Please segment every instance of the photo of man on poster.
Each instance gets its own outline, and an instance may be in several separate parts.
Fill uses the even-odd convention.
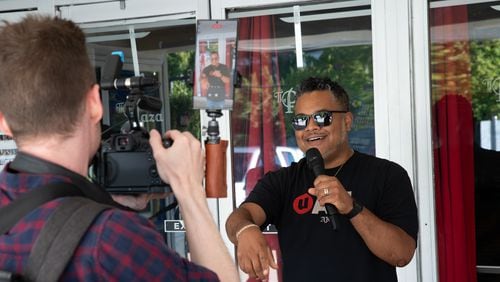
[[[230,72],[228,68],[225,64],[221,64],[220,61],[219,55],[216,51],[210,53],[211,64],[205,67],[202,72],[200,78],[202,95],[207,97],[207,108],[222,109],[224,106],[224,101],[228,96],[230,89]]]
[[[235,68],[237,21],[233,20],[198,20],[197,33],[195,76],[195,90],[193,94],[193,107],[196,109],[231,109],[233,102],[234,76]]]

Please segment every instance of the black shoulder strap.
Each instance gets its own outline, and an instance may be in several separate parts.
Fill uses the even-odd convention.
[[[7,170],[12,171],[23,172],[33,174],[43,174],[63,176],[69,178],[74,185],[81,191],[85,197],[92,199],[97,202],[110,205],[124,210],[133,211],[129,208],[121,205],[113,200],[110,194],[103,189],[103,188],[96,185],[83,176],[54,163],[47,161],[21,151],[16,154],[15,160],[8,164]]]
[[[31,191],[22,195],[8,205],[0,209],[0,235],[2,235],[13,227],[18,221],[40,205],[59,197],[78,196],[83,196],[82,192],[74,184],[61,182],[59,183],[51,183]]]
[[[45,224],[34,245],[30,254],[27,267],[23,275],[28,281],[57,281],[71,259],[82,238],[97,215],[101,213],[104,209],[112,208],[112,206],[101,204],[89,199],[81,197],[74,197],[64,200],[61,204],[53,213]]]

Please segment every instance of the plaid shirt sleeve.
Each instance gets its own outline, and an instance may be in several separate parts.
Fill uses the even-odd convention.
[[[201,266],[195,264],[183,258],[167,246],[159,233],[149,221],[136,213],[112,209],[104,211],[96,220],[84,237],[72,260],[65,272],[62,281],[173,281],[220,281],[215,273]]]

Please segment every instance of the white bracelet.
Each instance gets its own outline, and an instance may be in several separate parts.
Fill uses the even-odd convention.
[[[260,227],[258,225],[254,224],[248,224],[243,227],[236,233],[235,238],[236,236],[236,241],[238,241],[238,239],[242,232],[251,227],[256,227],[260,229]]]

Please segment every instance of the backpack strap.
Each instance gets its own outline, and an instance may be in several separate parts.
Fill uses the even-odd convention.
[[[0,209],[0,235],[4,234],[13,227],[16,223],[33,210],[39,206],[54,199],[61,197],[78,196],[83,196],[83,193],[74,184],[65,182],[60,182],[56,183],[50,183],[42,187],[33,190],[20,196],[8,205]]]
[[[71,259],[83,236],[96,217],[104,210],[112,207],[112,206],[101,204],[89,199],[81,197],[72,197],[64,200],[61,204],[53,213],[45,224],[34,244],[28,260],[28,264],[22,276],[29,281],[57,281]]]

